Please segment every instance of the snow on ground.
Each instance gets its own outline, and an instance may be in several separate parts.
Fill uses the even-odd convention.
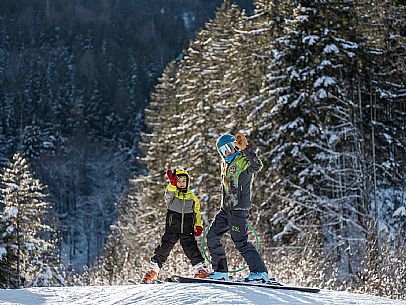
[[[393,300],[369,295],[355,294],[338,291],[323,290],[317,294],[265,288],[218,285],[214,284],[192,284],[167,283],[163,284],[115,286],[88,286],[66,287],[34,288],[11,290],[0,290],[0,304],[9,305],[14,304],[40,305],[75,304],[79,305],[92,304],[104,304],[127,305],[131,304],[150,305],[181,305],[185,304],[202,305],[250,304],[271,305],[397,305],[406,305],[406,301]]]

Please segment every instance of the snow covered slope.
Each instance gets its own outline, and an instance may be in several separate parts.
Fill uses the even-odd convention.
[[[126,305],[130,304],[161,305],[178,305],[189,304],[198,305],[235,304],[292,305],[378,305],[406,305],[406,301],[398,301],[372,296],[324,290],[317,294],[277,290],[265,288],[218,285],[212,284],[192,284],[167,283],[163,284],[116,286],[90,286],[55,288],[34,288],[15,290],[0,290],[0,305],[23,304],[35,305],[46,304],[52,305],[63,304],[75,304],[79,305],[90,304],[105,304]]]

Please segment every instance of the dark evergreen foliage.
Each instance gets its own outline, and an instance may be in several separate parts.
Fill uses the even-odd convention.
[[[81,269],[83,265],[90,265],[100,253],[110,225],[116,217],[115,205],[116,197],[126,189],[125,184],[131,174],[145,172],[144,164],[138,163],[140,133],[144,128],[144,108],[148,105],[150,92],[168,62],[177,57],[198,28],[214,16],[215,8],[221,4],[221,0],[201,1],[149,0],[126,0],[122,1],[96,0],[85,1],[49,0],[16,1],[5,0],[0,2],[0,165],[5,164],[17,150],[29,159],[42,181],[49,186],[49,192],[60,220],[62,258],[67,267]],[[237,1],[249,10],[253,7],[250,0]],[[89,214],[98,216],[88,218]]]
[[[0,215],[0,288],[18,288],[30,286],[54,285],[62,283],[57,268],[58,251],[55,247],[56,241],[55,229],[51,225],[53,221],[51,212],[52,206],[47,200],[44,191],[45,187],[34,177],[26,160],[19,154],[14,154],[12,163],[0,172],[0,192],[4,206],[4,210]]]

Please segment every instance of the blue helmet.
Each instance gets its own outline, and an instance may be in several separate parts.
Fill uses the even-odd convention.
[[[229,134],[225,134],[225,135],[220,136],[217,141],[216,144],[217,149],[220,155],[225,158],[231,154],[229,153],[234,154],[236,150],[236,148],[234,143],[235,141],[235,137]]]
[[[233,135],[227,134],[225,134],[221,136],[217,139],[216,146],[218,150],[221,146],[222,146],[228,143],[233,143],[235,141],[235,137]]]

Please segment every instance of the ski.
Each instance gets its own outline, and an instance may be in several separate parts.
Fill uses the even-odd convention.
[[[152,284],[161,284],[171,281],[171,279],[161,280],[154,280],[153,283],[144,283],[143,284],[142,280],[139,280],[137,281],[133,279],[129,279],[128,282],[128,283],[137,285],[140,284],[144,285],[145,284],[145,285]]]
[[[250,282],[234,281],[228,281],[208,279],[193,278],[177,276],[172,276],[172,281],[182,283],[203,283],[214,284],[233,285],[250,286],[267,288],[287,290],[291,290],[303,292],[316,293],[320,292],[319,288],[306,287],[298,286],[292,286],[280,284],[255,283]]]

